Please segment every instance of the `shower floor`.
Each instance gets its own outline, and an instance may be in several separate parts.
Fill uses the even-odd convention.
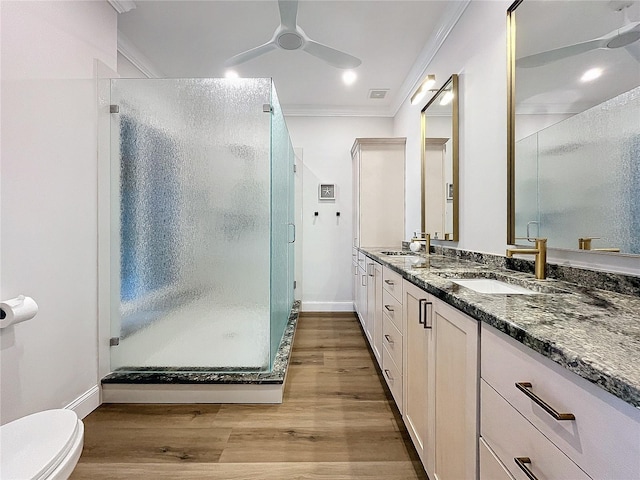
[[[220,306],[220,301],[211,294],[197,299],[171,311],[144,327],[121,339],[119,345],[111,348],[111,362],[113,370],[143,371],[171,369],[200,371],[205,370],[234,371],[263,371],[269,369],[269,340],[270,330],[268,309],[251,309],[242,307]]]
[[[189,370],[182,368],[170,367],[138,368],[134,370],[116,370],[102,379],[103,403],[183,403],[187,402],[208,403],[282,403],[285,381],[299,314],[300,301],[295,301],[292,307],[286,327],[273,363],[271,370],[260,372],[224,371],[198,368]]]

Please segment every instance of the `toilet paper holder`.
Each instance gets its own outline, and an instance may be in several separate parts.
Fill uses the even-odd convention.
[[[24,295],[18,295],[20,296],[4,301],[0,302],[0,328],[5,328],[32,318],[38,313],[38,305],[32,298]]]

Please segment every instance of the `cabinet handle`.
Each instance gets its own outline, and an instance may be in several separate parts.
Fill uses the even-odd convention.
[[[362,281],[361,285],[364,286],[366,286],[366,275],[362,275]]]
[[[392,305],[389,305],[385,304],[384,306],[386,310],[390,312],[394,312],[394,309],[390,306]]]
[[[385,280],[385,283],[389,284],[387,285],[393,286],[394,284],[394,282],[390,280],[386,279],[388,280]]]
[[[389,344],[393,344],[394,342],[392,338],[387,334],[383,335]]]
[[[424,304],[428,301],[425,299],[420,299],[419,302],[419,319],[418,317],[419,324],[423,325],[425,324],[424,311]]]
[[[429,302],[425,299],[419,299],[419,324],[423,325],[423,328],[428,329],[432,329],[432,322],[427,323],[428,312],[427,307],[428,305],[432,305],[432,302]]]
[[[425,301],[424,306],[424,312],[425,320],[423,326],[426,329],[431,329],[433,325],[431,319],[432,319],[431,315],[428,315],[428,306],[433,304],[432,303],[432,302]],[[428,325],[427,322],[427,318],[430,320]]]
[[[530,480],[538,480],[536,476],[533,473],[528,467],[527,464],[531,464],[531,461],[529,457],[516,457],[514,458],[515,462]]]
[[[389,381],[393,382],[393,377],[391,377],[390,372],[390,370],[386,369],[384,370],[385,374],[389,380]]]
[[[570,413],[560,413],[539,397],[532,391],[531,392],[532,384],[529,382],[515,382],[516,389],[517,388],[549,414],[556,420],[560,421],[567,420],[575,420],[575,416]]]

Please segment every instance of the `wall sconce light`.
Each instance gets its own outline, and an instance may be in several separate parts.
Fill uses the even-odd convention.
[[[411,104],[415,105],[421,101],[429,90],[434,85],[436,80],[435,75],[429,74],[425,79],[416,91],[411,98]]]
[[[453,100],[454,96],[453,92],[450,90],[445,93],[444,94],[440,102],[440,106],[444,106],[448,104]]]

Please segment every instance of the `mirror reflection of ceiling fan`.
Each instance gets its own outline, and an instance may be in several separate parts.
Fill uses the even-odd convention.
[[[230,67],[235,66],[253,59],[275,49],[292,50],[302,50],[318,58],[335,67],[343,69],[355,68],[361,64],[361,60],[354,56],[317,42],[309,38],[297,24],[298,0],[279,0],[280,24],[276,29],[270,41],[254,48],[231,57],[225,62],[225,66]]]
[[[537,67],[593,50],[600,49],[615,49],[623,47],[640,63],[640,43],[636,43],[640,38],[640,22],[632,22],[603,36],[586,41],[534,54],[520,58],[516,60],[516,66],[526,68]],[[622,11],[634,4],[632,1],[612,1],[608,3],[613,10]]]

